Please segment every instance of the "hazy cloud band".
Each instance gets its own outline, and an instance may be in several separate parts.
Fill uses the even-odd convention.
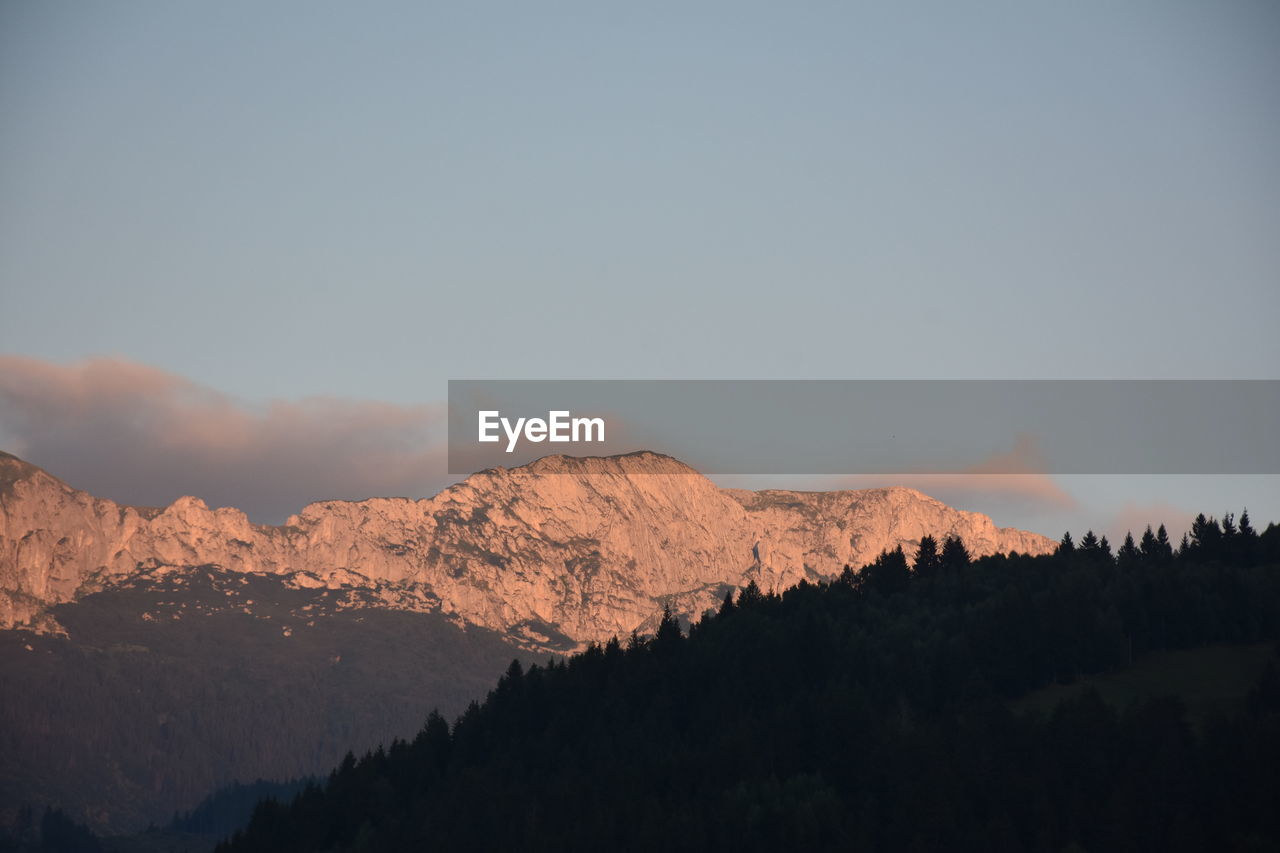
[[[17,356],[0,356],[0,439],[4,448],[44,467],[76,487],[129,504],[164,505],[188,493],[215,505],[235,505],[256,521],[279,522],[312,500],[382,496],[430,496],[449,481],[444,473],[443,406],[403,406],[380,402],[323,397],[274,401],[255,407],[170,372],[120,359],[98,358],[67,366]]]

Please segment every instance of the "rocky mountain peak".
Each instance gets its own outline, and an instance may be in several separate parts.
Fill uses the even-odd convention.
[[[923,535],[960,535],[975,554],[1014,550],[1036,554],[1052,550],[1054,542],[1036,534],[996,527],[987,516],[957,510],[909,488],[819,492],[724,489],[671,457],[644,452],[610,457],[545,457],[527,466],[484,470],[428,499],[387,498],[312,503],[279,527],[254,525],[236,508],[211,509],[197,497],[182,497],[159,512],[123,506],[77,491],[11,455],[0,457],[11,487],[0,493],[0,627],[30,620],[47,607],[153,567],[216,565],[232,571],[302,577],[337,587],[361,584],[377,589],[388,607],[441,609],[453,618],[509,633],[532,647],[567,647],[645,628],[666,604],[687,618],[716,605],[726,589],[754,580],[764,589],[781,589],[800,581],[835,577],[845,565],[862,566],[886,548],[914,549]]]
[[[0,450],[0,490],[10,491],[20,482],[36,480],[45,480],[52,484],[66,485],[42,469],[12,454]]]

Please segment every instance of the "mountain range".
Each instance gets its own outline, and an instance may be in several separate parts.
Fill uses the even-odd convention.
[[[80,491],[12,455],[0,454],[0,628],[22,625],[58,632],[49,609],[143,574],[205,565],[240,573],[274,575],[290,586],[348,593],[358,605],[443,614],[454,621],[500,632],[529,650],[565,650],[652,628],[664,605],[686,621],[717,605],[727,590],[754,581],[764,591],[837,576],[845,565],[857,568],[899,545],[911,554],[923,535],[960,537],[975,556],[998,552],[1047,553],[1056,543],[1035,533],[997,527],[985,515],[958,510],[908,488],[821,492],[724,490],[699,473],[666,457],[644,452],[613,457],[550,457],[520,468],[483,470],[427,499],[388,498],[313,502],[280,526],[257,525],[235,508],[210,508],[197,497],[181,497],[165,508],[130,507]]]
[[[608,458],[549,458],[520,468],[484,470],[428,499],[385,498],[312,503],[279,527],[252,524],[243,512],[184,497],[163,508],[133,507],[92,496],[11,455],[0,455],[0,826],[25,804],[58,806],[102,832],[130,831],[190,808],[219,786],[262,778],[287,779],[328,772],[349,749],[359,752],[416,731],[432,707],[451,718],[485,695],[514,657],[528,665],[618,636],[653,633],[665,606],[686,623],[752,580],[764,591],[837,576],[899,546],[912,554],[922,536],[960,536],[973,554],[1050,552],[1056,543],[1036,534],[996,527],[987,516],[953,509],[916,491],[898,488],[829,492],[727,490],[665,456],[641,453]]]

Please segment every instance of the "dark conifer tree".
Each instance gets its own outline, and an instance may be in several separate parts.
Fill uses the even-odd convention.
[[[1070,556],[1075,553],[1076,548],[1069,530],[1063,536],[1059,543],[1056,553],[1063,556]]]
[[[1168,560],[1172,558],[1173,554],[1173,549],[1165,526],[1162,522],[1158,527],[1156,536],[1157,554],[1161,560]]]
[[[1257,539],[1257,534],[1250,521],[1247,507],[1241,514],[1239,525],[1239,532],[1242,537],[1246,539]]]
[[[1213,561],[1222,559],[1222,543],[1223,539],[1222,530],[1217,520],[1212,517],[1207,517],[1201,512],[1193,522],[1190,534],[1191,538],[1191,550],[1200,560]]]
[[[428,716],[425,726],[415,739],[412,748],[432,767],[438,772],[442,770],[447,762],[451,743],[448,723],[438,710],[433,709]]]
[[[654,640],[655,648],[660,652],[667,652],[679,645],[683,637],[678,621],[673,615],[669,606],[664,604],[663,612],[658,625]]]
[[[1255,552],[1255,559],[1267,564],[1280,563],[1280,526],[1272,521],[1259,537]]]
[[[942,569],[949,571],[959,571],[969,566],[971,559],[968,551],[960,536],[948,536],[944,542],[940,560]]]
[[[1234,545],[1236,553],[1234,561],[1236,565],[1253,565],[1257,558],[1258,536],[1250,521],[1246,508],[1240,516],[1238,532]]]
[[[891,595],[905,591],[911,579],[910,570],[900,545],[893,550],[882,552],[872,564],[864,568],[860,574],[861,586],[864,590],[884,595]]]
[[[498,689],[508,691],[517,689],[523,680],[524,674],[523,667],[518,659],[513,659],[507,670],[499,680],[498,685]]]
[[[926,534],[921,538],[914,561],[914,571],[918,576],[927,577],[936,574],[941,564],[937,543],[933,536]]]
[[[745,607],[757,605],[763,598],[762,594],[759,587],[753,578],[740,592],[738,599],[738,604]]]
[[[1111,560],[1110,546],[1105,541],[1105,537],[1100,540],[1090,528],[1082,539],[1078,551],[1088,559],[1100,562]]]
[[[1141,538],[1140,547],[1141,553],[1143,557],[1150,561],[1157,559],[1158,555],[1158,546],[1156,537],[1151,526],[1148,524]]]
[[[1134,567],[1140,562],[1141,555],[1135,543],[1131,532],[1128,532],[1122,545],[1117,554],[1117,559],[1118,563],[1121,568],[1130,569]]]

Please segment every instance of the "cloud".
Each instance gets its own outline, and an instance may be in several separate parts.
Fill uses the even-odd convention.
[[[1183,533],[1189,530],[1196,512],[1165,502],[1141,503],[1126,502],[1104,528],[1114,547],[1119,545],[1130,531],[1137,541],[1149,524],[1155,530],[1163,523],[1173,544],[1177,545]]]
[[[213,506],[230,505],[244,509],[255,521],[278,522],[312,500],[393,495],[426,496],[445,486],[444,406],[404,406],[370,401],[317,397],[253,406],[169,372],[121,359],[97,358],[68,366],[17,356],[0,356],[0,438],[4,448],[42,467],[76,487],[124,503],[162,506],[185,494],[197,495]]]
[[[273,401],[258,407],[164,370],[117,358],[97,358],[67,366],[19,356],[0,356],[0,448],[18,454],[78,488],[125,503],[162,506],[187,493],[198,496],[215,506],[238,506],[256,521],[277,523],[309,502],[331,498],[354,499],[387,495],[429,496],[455,479],[447,475],[446,405],[404,406],[377,402],[324,397]],[[1077,509],[1075,498],[1046,473],[1033,441],[1021,435],[1012,449],[951,473],[812,478],[812,488],[867,488],[898,484],[915,488],[952,505],[1025,517]],[[608,452],[636,449],[634,439],[615,417]],[[734,485],[761,488],[775,483],[743,482]],[[716,477],[718,481],[762,479]],[[793,481],[779,486],[806,487]]]
[[[1042,511],[1072,510],[1077,508],[1077,500],[1046,471],[1047,463],[1031,435],[1019,434],[1011,450],[997,452],[975,464],[960,467],[955,473],[914,473],[887,475],[859,475],[843,478],[844,488],[869,488],[893,485],[913,488],[956,506],[981,505],[985,511],[1017,505],[1025,510]]]

